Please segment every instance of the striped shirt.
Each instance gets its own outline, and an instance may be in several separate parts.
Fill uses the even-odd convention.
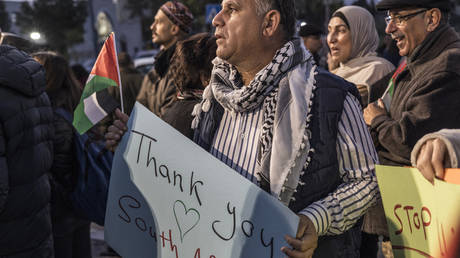
[[[315,226],[319,235],[333,235],[340,234],[351,228],[375,201],[378,195],[378,190],[374,167],[379,161],[371,138],[362,116],[362,109],[357,99],[349,93],[344,102],[344,108],[339,122],[336,148],[339,165],[339,170],[342,182],[337,189],[326,197],[313,203],[300,212],[311,220]],[[226,110],[213,141],[212,154],[251,181],[257,184],[257,178],[254,174],[258,142],[263,119],[263,113],[260,108],[252,112],[244,113],[233,113]]]
[[[257,184],[259,179],[257,175],[254,175],[257,153],[257,146],[260,135],[260,130],[262,126],[263,118],[263,113],[261,107],[251,112],[237,113],[225,110],[218,130],[214,138],[211,150],[211,154],[235,170],[249,180]]]

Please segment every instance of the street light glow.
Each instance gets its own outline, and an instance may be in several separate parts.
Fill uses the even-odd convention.
[[[41,38],[41,34],[38,32],[34,32],[30,33],[30,38],[34,40],[39,40]]]

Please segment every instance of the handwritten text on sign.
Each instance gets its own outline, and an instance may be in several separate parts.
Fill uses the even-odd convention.
[[[123,139],[116,153],[112,172],[106,221],[106,240],[124,257],[207,257],[211,258],[238,257],[284,257],[279,248],[286,244],[283,238],[285,234],[295,235],[298,219],[296,215],[274,198],[193,143],[140,105],[136,105],[130,119],[128,132]]]
[[[425,179],[417,169],[413,168],[392,167],[386,166],[377,166],[376,171],[388,224],[389,232],[395,257],[456,257],[454,253],[460,239],[460,186],[436,180],[434,187]]]

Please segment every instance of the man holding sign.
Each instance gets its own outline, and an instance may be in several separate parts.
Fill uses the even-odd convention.
[[[210,84],[203,94],[204,101],[195,108],[192,126],[195,130],[195,142],[242,175],[276,197],[295,212],[299,214],[300,220],[296,236],[286,236],[286,241],[292,246],[281,248],[289,257],[359,257],[360,227],[359,219],[375,201],[378,191],[374,170],[377,156],[360,111],[359,94],[355,86],[318,68],[314,63],[311,54],[305,50],[299,38],[294,38],[295,26],[295,0],[280,1],[260,0],[224,0],[220,11],[213,20],[218,47]],[[119,113],[119,117],[106,136],[108,145],[115,145],[126,129],[127,117]]]

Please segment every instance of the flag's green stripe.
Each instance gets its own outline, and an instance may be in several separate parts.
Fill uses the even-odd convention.
[[[84,111],[84,105],[83,101],[81,102],[80,102],[74,112],[74,118],[73,125],[77,131],[81,134],[82,134],[89,130],[93,125],[86,115]]]
[[[84,99],[93,94],[93,93],[109,87],[112,86],[118,86],[116,82],[109,78],[104,77],[96,75],[85,85],[85,86],[80,102],[83,102]]]
[[[93,125],[86,115],[84,111],[84,100],[91,95],[96,92],[112,86],[118,86],[116,82],[109,78],[104,77],[96,75],[85,85],[85,87],[81,97],[80,102],[74,112],[74,118],[73,125],[80,134],[84,133],[92,127]]]
[[[393,96],[394,88],[394,81],[392,77],[390,80],[390,84],[389,82],[390,86],[389,91],[388,91],[390,96],[392,97]]]

